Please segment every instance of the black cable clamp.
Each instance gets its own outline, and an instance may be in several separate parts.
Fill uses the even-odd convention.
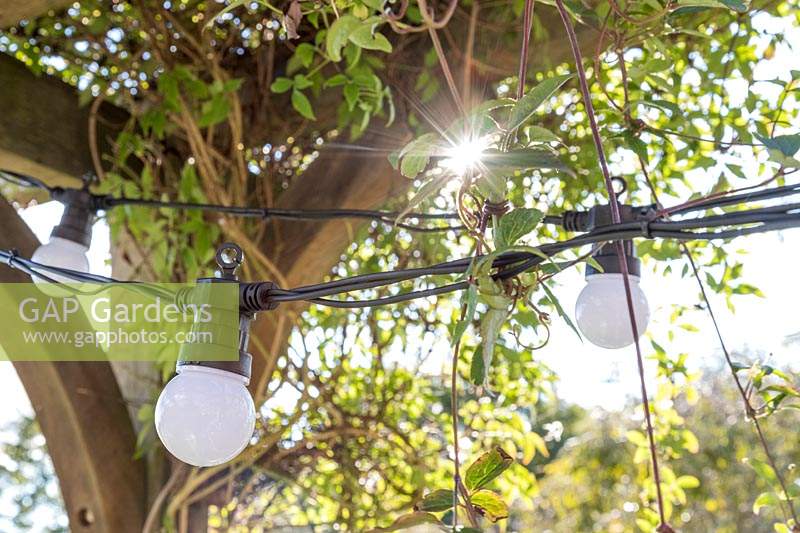
[[[642,236],[648,239],[652,239],[652,235],[651,231],[650,224],[652,220],[641,220],[640,223],[642,234]]]

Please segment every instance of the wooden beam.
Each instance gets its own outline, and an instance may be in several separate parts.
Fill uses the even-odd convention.
[[[72,87],[52,77],[46,76],[37,77],[22,63],[4,54],[0,54],[0,143],[0,168],[6,169],[34,176],[52,185],[80,185],[79,179],[94,169],[88,147],[89,108],[79,106],[77,91]],[[100,111],[101,120],[98,125],[99,150],[108,152],[110,147],[108,141],[115,126],[121,126],[127,118],[127,113],[110,105],[102,105]]]
[[[389,201],[403,198],[411,182],[388,164],[387,154],[411,138],[411,133],[405,126],[397,125],[388,130],[379,126],[365,133],[358,143],[363,149],[356,153],[340,149],[323,149],[319,157],[306,172],[295,178],[291,185],[277,200],[276,207],[316,209],[336,207],[341,208],[373,209],[385,206]],[[333,220],[274,222],[261,245],[261,249],[273,262],[290,288],[321,281],[336,263],[365,222],[351,219],[333,219]],[[253,326],[253,336],[258,338],[265,351],[259,351],[256,345],[250,345],[254,355],[251,388],[256,396],[263,394],[278,357],[284,352],[289,334],[294,325],[290,317],[304,308],[304,304],[283,304],[275,311],[261,313]]]
[[[146,506],[144,465],[134,458],[135,434],[111,367],[107,362],[43,362],[14,362],[14,366],[28,395],[45,438],[59,483],[72,531],[83,533],[138,533],[142,528]],[[0,249],[17,248],[22,256],[29,257],[39,244],[36,238],[9,203],[0,197]],[[0,283],[25,282],[30,279],[19,271],[0,265]]]
[[[0,0],[0,28],[6,28],[15,25],[21,20],[26,19],[31,19],[52,12],[59,11],[76,2],[69,0]]]

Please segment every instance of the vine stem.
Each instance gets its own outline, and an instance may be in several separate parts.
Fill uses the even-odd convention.
[[[762,449],[787,499],[786,505],[789,509],[788,514],[782,502],[778,503],[784,518],[788,523],[790,515],[794,522],[793,531],[800,532],[800,526],[794,506],[789,498],[784,478],[778,469],[777,465],[754,409],[749,399],[748,393],[742,385],[722,334],[699,271],[693,256],[687,244],[680,243],[682,254],[686,257],[699,288],[701,296],[714,328],[719,344],[744,406],[746,416],[752,420]],[[647,170],[647,166],[643,158],[638,156],[639,163],[654,201],[659,206],[660,214],[668,216],[671,210],[663,209],[657,192]],[[707,196],[714,197],[749,190],[769,183],[785,173],[782,166],[775,175],[758,184]]]
[[[636,352],[641,391],[655,485],[660,523],[658,527],[659,532],[669,532],[673,529],[667,524],[664,509],[656,445],[647,392],[642,354],[638,339],[638,329],[635,319],[632,294],[630,284],[628,267],[622,240],[615,243],[623,280],[630,323]],[[567,34],[571,49],[575,62],[580,86],[594,142],[609,198],[612,218],[613,223],[620,223],[621,219],[618,201],[613,186],[593,107],[586,74],[583,65],[577,37],[569,15],[562,0],[556,0],[556,5]]]
[[[452,524],[454,533],[457,529],[458,521],[459,488],[460,482],[460,468],[458,426],[459,422],[458,407],[457,374],[457,367],[460,349],[460,341],[454,345],[453,354],[451,380],[451,405],[452,419],[454,462],[453,499],[453,511]],[[465,314],[462,310],[462,321]]]
[[[468,518],[473,527],[478,528],[478,519],[475,511],[469,499],[469,494],[462,482],[460,474],[460,462],[458,428],[459,423],[458,406],[458,364],[460,352],[460,339],[454,344],[451,377],[451,411],[453,424],[454,468],[453,507],[453,516],[452,525],[455,533],[458,522],[458,515],[459,493],[463,496]],[[486,229],[487,220],[486,213],[482,210],[478,224],[478,232],[482,236]],[[480,255],[482,251],[482,242],[480,238],[476,243],[475,256]],[[462,305],[460,321],[466,318],[466,305]]]
[[[533,14],[534,10],[534,0],[526,0],[523,15],[523,28],[522,43],[520,51],[520,58],[518,76],[517,99],[521,99],[524,95],[524,89],[527,76],[528,57]]]
[[[787,491],[786,483],[778,468],[773,455],[751,403],[738,375],[734,364],[723,338],[715,315],[691,252],[686,243],[681,243],[682,252],[687,259],[700,290],[701,295],[711,320],[728,367],[732,375],[745,407],[746,414],[752,421],[756,430],[761,446],[787,500],[786,504],[789,510],[789,515],[781,502],[780,507],[787,522],[790,514],[793,521],[793,531],[800,531],[800,525],[793,505]]]

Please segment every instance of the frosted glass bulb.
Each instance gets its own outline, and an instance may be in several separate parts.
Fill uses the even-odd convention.
[[[50,266],[64,268],[85,273],[89,273],[89,264],[86,254],[88,249],[85,245],[60,237],[52,237],[48,243],[39,246],[31,258],[35,262]],[[58,282],[79,283],[67,277],[54,273],[42,271],[42,274]],[[43,292],[50,293],[45,287],[52,285],[49,281],[37,276],[32,276],[32,280],[39,285]]]
[[[157,402],[155,412],[155,426],[160,439],[170,453],[185,463],[196,466],[212,466],[224,463],[234,458],[245,448],[253,434],[255,422],[255,410],[252,398],[246,387],[248,379],[236,373],[198,365],[180,365],[176,376],[166,385]]]
[[[614,349],[625,347],[633,343],[633,340],[622,273],[600,273],[586,277],[587,283],[577,298],[575,312],[577,325],[582,334],[592,343],[603,348]],[[645,332],[649,321],[649,308],[647,299],[639,284],[638,276],[629,275],[629,279],[632,295],[635,319],[639,336]]]

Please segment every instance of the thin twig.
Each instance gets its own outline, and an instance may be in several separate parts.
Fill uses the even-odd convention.
[[[461,115],[465,115],[465,111],[463,102],[455,83],[453,75],[443,50],[440,39],[438,37],[436,30],[431,26],[429,29],[429,33],[441,67],[447,83],[453,97],[455,103]]]
[[[97,180],[101,182],[104,181],[105,174],[102,165],[99,149],[97,134],[98,111],[105,98],[102,93],[95,98],[90,107],[88,127],[88,139],[92,162]]]
[[[525,0],[523,16],[523,31],[518,74],[517,100],[521,99],[524,94],[525,83],[527,78],[528,56],[529,52],[530,38],[534,8],[534,0]]]
[[[479,3],[474,1],[471,9],[466,43],[465,48],[462,76],[462,90],[464,97],[464,101],[465,105],[471,105],[471,96],[472,72],[474,56],[474,47],[479,9]]]
[[[686,243],[681,243],[682,251],[689,263],[700,290],[701,295],[713,325],[728,367],[732,375],[745,407],[746,414],[753,422],[762,448],[787,500],[786,504],[794,524],[793,528],[796,532],[800,527],[795,510],[788,493],[786,482],[778,468],[755,412],[749,400],[748,394],[741,383],[734,364],[723,338],[717,321],[694,259]],[[784,507],[780,505],[781,510],[788,523],[789,516]]]

